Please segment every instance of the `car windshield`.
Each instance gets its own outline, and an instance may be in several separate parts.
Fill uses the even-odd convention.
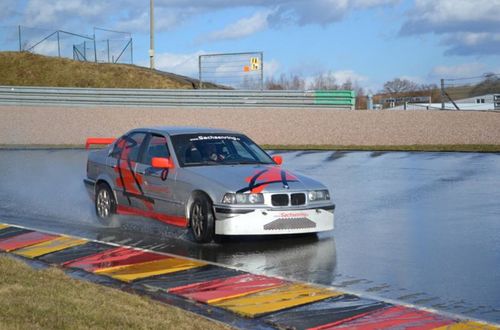
[[[274,164],[273,159],[257,145],[246,136],[237,134],[186,134],[182,135],[176,135],[171,137],[176,155],[181,166],[220,165],[251,164]]]

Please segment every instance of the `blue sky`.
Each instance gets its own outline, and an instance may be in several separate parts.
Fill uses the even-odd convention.
[[[265,76],[276,76],[282,73],[299,74],[306,78],[328,72],[341,83],[347,79],[355,81],[361,86],[374,92],[380,90],[384,82],[397,77],[410,79],[422,83],[439,83],[439,77],[448,78],[477,76],[487,72],[500,72],[500,0],[308,0],[277,0],[273,1],[255,0],[155,0],[156,16],[156,68],[186,75],[197,76],[197,55],[205,53],[264,51]],[[91,34],[93,26],[129,31],[134,37],[134,63],[148,67],[149,31],[149,1],[119,0],[112,1],[82,0],[3,0],[0,4],[0,26],[25,25]]]

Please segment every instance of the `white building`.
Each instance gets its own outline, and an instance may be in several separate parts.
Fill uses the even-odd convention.
[[[500,95],[500,94],[488,94],[486,95],[478,96],[470,98],[455,100],[455,104],[456,103],[460,110],[478,110],[482,111],[491,110],[495,110],[495,104],[494,95]],[[441,109],[441,103],[408,103],[405,105],[401,105],[386,109],[389,110],[437,110]],[[445,102],[445,110],[456,110],[455,106],[450,102]],[[497,99],[497,104],[499,101]]]

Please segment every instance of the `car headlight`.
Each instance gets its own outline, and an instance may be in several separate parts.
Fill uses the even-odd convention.
[[[314,190],[308,192],[308,197],[309,201],[313,202],[316,201],[321,201],[330,200],[330,195],[328,190]]]
[[[264,199],[263,194],[259,193],[226,193],[223,198],[222,201],[223,204],[262,204],[264,203]]]

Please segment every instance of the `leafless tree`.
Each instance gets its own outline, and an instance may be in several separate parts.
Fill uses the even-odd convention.
[[[322,90],[335,90],[339,89],[339,87],[333,74],[330,70],[329,72],[317,74],[313,79],[313,80],[308,86],[309,89]]]
[[[279,82],[274,79],[274,77],[267,77],[265,83],[265,89],[270,90],[283,90],[284,88]]]
[[[265,85],[268,90],[305,90],[305,80],[301,76],[289,74],[287,75],[283,73],[280,77],[276,80],[272,77],[266,79]]]
[[[297,75],[293,75],[295,76],[291,77],[290,85],[290,89],[293,90],[304,90],[305,88],[305,80],[301,77]]]
[[[340,89],[345,90],[353,90],[354,85],[351,79],[347,79],[341,86]]]
[[[384,84],[383,88],[383,92],[389,94],[393,95],[394,94],[399,94],[408,92],[417,91],[419,90],[419,85],[416,83],[407,79],[403,79],[397,78],[390,81],[388,81]]]

